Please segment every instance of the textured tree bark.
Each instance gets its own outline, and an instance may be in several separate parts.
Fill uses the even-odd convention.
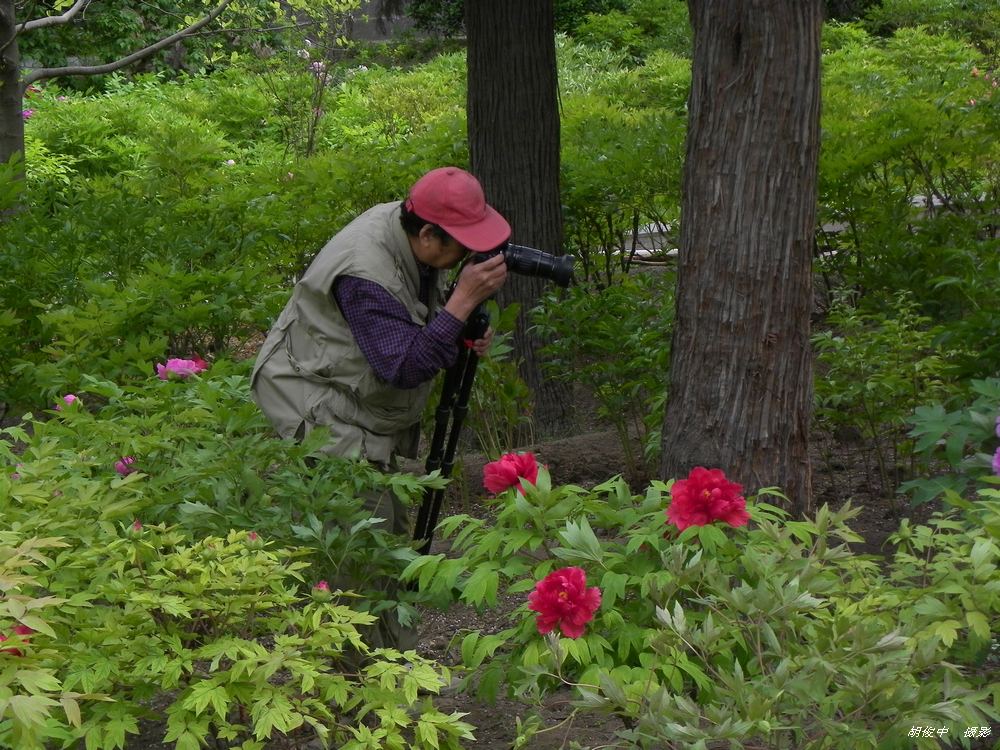
[[[554,254],[561,254],[563,237],[559,179],[559,152],[560,142],[553,0],[495,0],[490,2],[466,1],[468,80],[467,110],[471,168],[483,184],[489,201],[510,221],[513,231],[512,241]],[[549,282],[512,273],[498,299],[502,306],[516,301],[522,306],[515,336],[515,354],[521,361],[521,374],[535,395],[535,421],[541,432],[552,434],[564,426],[572,414],[568,388],[542,376],[539,349],[542,343],[528,331],[526,314],[536,303]]]
[[[22,96],[19,81],[19,57],[18,46],[15,32],[16,28],[15,7],[13,0],[0,0],[0,164],[7,163],[13,154],[22,152],[24,142],[24,130],[22,114]]]
[[[669,398],[664,419],[662,477],[682,476],[695,465],[720,468],[750,491],[776,484],[786,492],[796,510],[811,510],[811,480],[808,448],[812,395],[812,373],[810,349],[811,250],[816,210],[820,91],[820,35],[823,0],[688,0],[694,35],[694,56],[683,192],[676,323],[673,335]]]

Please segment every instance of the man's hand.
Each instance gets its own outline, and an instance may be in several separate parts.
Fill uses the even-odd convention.
[[[456,286],[444,308],[457,319],[465,321],[478,305],[493,295],[505,282],[507,275],[506,261],[501,252],[481,263],[467,262],[460,272]]]
[[[494,335],[494,330],[489,326],[483,336],[483,337],[472,342],[471,348],[479,357],[483,357],[487,355],[491,346]]]

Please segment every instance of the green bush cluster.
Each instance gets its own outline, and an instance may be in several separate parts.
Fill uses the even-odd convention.
[[[678,533],[664,515],[671,483],[653,482],[644,494],[634,496],[620,477],[589,490],[572,486],[553,487],[543,467],[536,482],[497,497],[495,518],[488,523],[469,516],[451,516],[442,526],[460,556],[426,555],[411,562],[406,574],[440,599],[489,608],[513,596],[524,599],[508,628],[494,635],[474,632],[463,637],[461,649],[470,682],[485,696],[505,691],[538,701],[556,690],[570,690],[573,709],[567,724],[587,713],[620,719],[619,738],[630,747],[719,747],[828,748],[841,746],[845,737],[859,748],[939,747],[943,735],[914,740],[908,731],[915,725],[934,725],[947,733],[946,744],[969,746],[964,730],[996,722],[1000,688],[984,669],[1000,617],[1000,594],[996,574],[1000,558],[1000,492],[984,490],[972,516],[936,515],[924,526],[905,524],[894,538],[885,568],[847,547],[860,539],[847,525],[857,510],[821,508],[814,518],[794,521],[768,502],[768,491],[750,499],[750,527],[695,526]],[[562,566],[579,566],[603,595],[600,608],[579,639],[551,633],[543,637],[525,598],[538,581]],[[537,718],[523,723],[521,743],[536,732],[559,730]]]
[[[550,342],[545,346],[546,364],[550,377],[584,386],[595,397],[599,416],[616,429],[625,457],[625,471],[633,476],[648,474],[659,453],[662,415],[666,398],[670,350],[668,332],[672,329],[674,274],[656,269],[623,277],[619,283],[597,290],[581,286],[572,288],[566,293],[550,293],[543,298],[542,305],[532,313],[533,326]],[[634,455],[636,442],[643,447],[643,455]]]
[[[669,485],[654,483],[638,497],[619,478],[591,489],[551,486],[543,470],[536,487],[502,497],[494,524],[458,515],[443,525],[460,555],[418,557],[363,515],[360,498],[367,491],[392,492],[409,503],[440,479],[380,475],[366,466],[310,458],[317,445],[274,442],[247,392],[247,362],[294,280],[329,236],[372,203],[398,199],[417,175],[441,163],[466,164],[463,57],[449,53],[410,70],[302,54],[286,44],[272,57],[200,77],[110,76],[98,95],[47,88],[31,93],[26,186],[15,179],[17,165],[0,165],[0,211],[5,212],[0,241],[0,395],[6,419],[35,410],[0,440],[0,629],[31,627],[0,648],[0,745],[120,747],[144,720],[165,721],[170,742],[192,749],[211,736],[261,748],[271,737],[308,732],[342,747],[457,747],[471,729],[417,697],[447,680],[447,672],[410,654],[376,651],[362,667],[351,663],[373,615],[411,621],[419,603],[493,605],[504,590],[520,596],[559,564],[579,564],[604,592],[604,606],[583,638],[541,640],[526,609],[500,635],[469,634],[460,650],[481,693],[576,690],[576,713],[607,712],[621,720],[623,742],[654,747],[762,743],[775,747],[836,747],[845,735],[858,747],[937,746],[906,735],[912,725],[934,723],[958,743],[962,726],[995,722],[1000,696],[981,674],[998,622],[998,494],[986,476],[1000,367],[997,72],[994,10],[979,3],[897,2],[873,6],[866,21],[826,26],[817,278],[837,303],[820,323],[819,426],[857,431],[888,496],[899,481],[918,503],[939,497],[964,512],[901,526],[885,568],[847,552],[849,509],[792,521],[757,497],[751,529],[668,532],[662,514]],[[685,3],[674,0],[573,4],[575,37],[557,39],[563,128],[562,188],[568,250],[577,255],[580,286],[547,299],[535,318],[557,372],[590,389],[627,446],[637,434],[648,449],[627,459],[630,472],[655,459],[669,358],[672,274],[635,272],[635,237],[650,224],[672,245],[678,230],[686,97],[690,81]],[[526,395],[500,335],[495,360],[483,367],[471,422],[492,456],[524,428]],[[194,354],[211,360],[210,374],[182,382],[155,379],[156,362]],[[420,585],[390,601],[375,595],[376,580],[403,570]],[[358,581],[357,591],[330,598],[312,584],[342,576]],[[504,331],[513,309],[495,317]],[[521,742],[543,724],[525,724]]]
[[[385,476],[365,465],[334,459],[315,460],[321,436],[297,446],[268,437],[269,427],[250,399],[245,369],[219,360],[200,378],[160,380],[151,373],[123,385],[85,375],[72,403],[60,397],[46,416],[6,429],[0,447],[0,511],[5,523],[0,535],[0,629],[22,624],[36,631],[0,669],[0,746],[30,748],[83,742],[87,748],[120,748],[143,720],[165,722],[166,740],[181,748],[199,748],[210,738],[232,739],[260,749],[276,736],[315,736],[341,747],[364,747],[374,742],[424,747],[455,746],[470,728],[416,695],[446,685],[447,673],[413,653],[368,648],[369,623],[383,614],[412,623],[418,592],[401,592],[399,602],[387,598],[378,579],[397,576],[415,552],[383,529],[361,508],[365,492],[391,492],[409,503],[437,481],[404,475]],[[335,593],[337,582],[350,580],[353,590]],[[322,578],[331,588],[314,588]]]

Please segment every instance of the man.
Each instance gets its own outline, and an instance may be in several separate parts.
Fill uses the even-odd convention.
[[[455,362],[465,321],[480,303],[492,296],[506,281],[506,265],[501,253],[481,263],[465,263],[450,296],[445,300],[445,271],[456,267],[472,252],[489,252],[507,241],[511,232],[508,222],[486,202],[481,185],[471,174],[454,166],[431,170],[416,182],[404,202],[379,204],[359,216],[327,243],[295,286],[292,296],[265,340],[250,378],[254,399],[283,438],[301,439],[318,425],[330,429],[330,439],[324,451],[332,455],[366,459],[386,472],[395,469],[398,456],[416,458],[420,422],[435,374]],[[405,511],[394,498],[371,498],[368,507],[396,533],[406,533],[408,526]],[[480,355],[488,348],[490,333],[472,345]]]

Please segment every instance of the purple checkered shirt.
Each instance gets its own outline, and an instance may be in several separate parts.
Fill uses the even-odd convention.
[[[405,306],[378,283],[357,277],[341,276],[334,282],[333,295],[359,347],[378,378],[399,389],[413,388],[430,379],[457,360],[459,338],[465,324],[443,309],[439,311],[426,327],[415,324]]]

